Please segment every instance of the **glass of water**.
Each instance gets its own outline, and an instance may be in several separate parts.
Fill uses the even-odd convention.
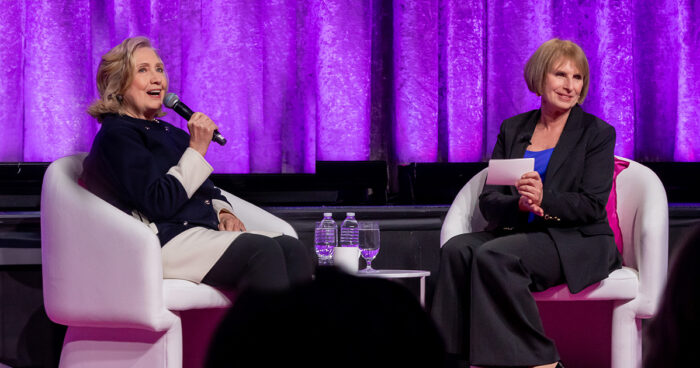
[[[367,264],[366,268],[360,271],[366,273],[377,271],[371,267],[371,263],[378,253],[380,248],[380,233],[378,223],[370,221],[361,221],[359,224],[359,246],[362,257],[364,258]]]
[[[331,265],[334,249],[337,244],[337,228],[334,223],[330,226],[321,222],[316,222],[314,244],[316,253],[318,257],[320,265]]]

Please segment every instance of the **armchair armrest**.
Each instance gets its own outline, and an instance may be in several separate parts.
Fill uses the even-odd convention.
[[[290,224],[278,217],[222,189],[221,190],[222,194],[225,196],[232,206],[236,215],[245,225],[248,230],[257,230],[275,232],[280,232],[298,239],[297,233]]]
[[[77,178],[82,169],[82,164],[85,154],[60,158],[50,165],[44,177],[41,201],[41,219],[43,290],[47,314],[54,322],[73,326],[138,328],[159,331],[166,330],[176,322],[178,318],[164,307],[161,250],[158,239],[148,227],[77,185]]]

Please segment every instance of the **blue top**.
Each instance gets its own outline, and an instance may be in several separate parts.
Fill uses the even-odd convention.
[[[540,176],[543,184],[545,180],[547,167],[554,149],[554,148],[544,150],[540,151],[534,151],[526,150],[523,158],[534,158],[534,171],[538,172]],[[535,216],[533,213],[530,213],[528,219],[529,223],[535,220]]]
[[[543,183],[545,179],[547,166],[553,152],[554,148],[544,150],[540,151],[533,151],[527,150],[524,155],[524,158],[535,158],[534,169],[540,176]]]

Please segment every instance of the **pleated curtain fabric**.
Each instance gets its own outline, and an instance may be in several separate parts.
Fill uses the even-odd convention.
[[[211,116],[230,141],[227,146],[210,149],[207,158],[220,173],[245,173],[314,172],[316,160],[386,160],[393,164],[413,162],[470,162],[488,159],[502,119],[540,106],[538,97],[528,91],[523,78],[524,63],[540,44],[554,36],[578,43],[588,55],[591,71],[590,93],[582,107],[617,127],[616,154],[642,161],[700,161],[700,56],[700,3],[696,0],[623,1],[381,0],[212,0],[132,0],[0,1],[0,161],[48,161],[89,148],[99,125],[84,112],[96,97],[95,76],[100,56],[127,37],[141,35],[151,38],[165,62],[171,90],[190,106]],[[185,128],[186,123],[172,112],[164,119]]]

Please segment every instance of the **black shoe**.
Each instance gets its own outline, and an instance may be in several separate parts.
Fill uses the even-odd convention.
[[[563,364],[560,362],[558,362],[556,366],[556,368],[565,368]]]

